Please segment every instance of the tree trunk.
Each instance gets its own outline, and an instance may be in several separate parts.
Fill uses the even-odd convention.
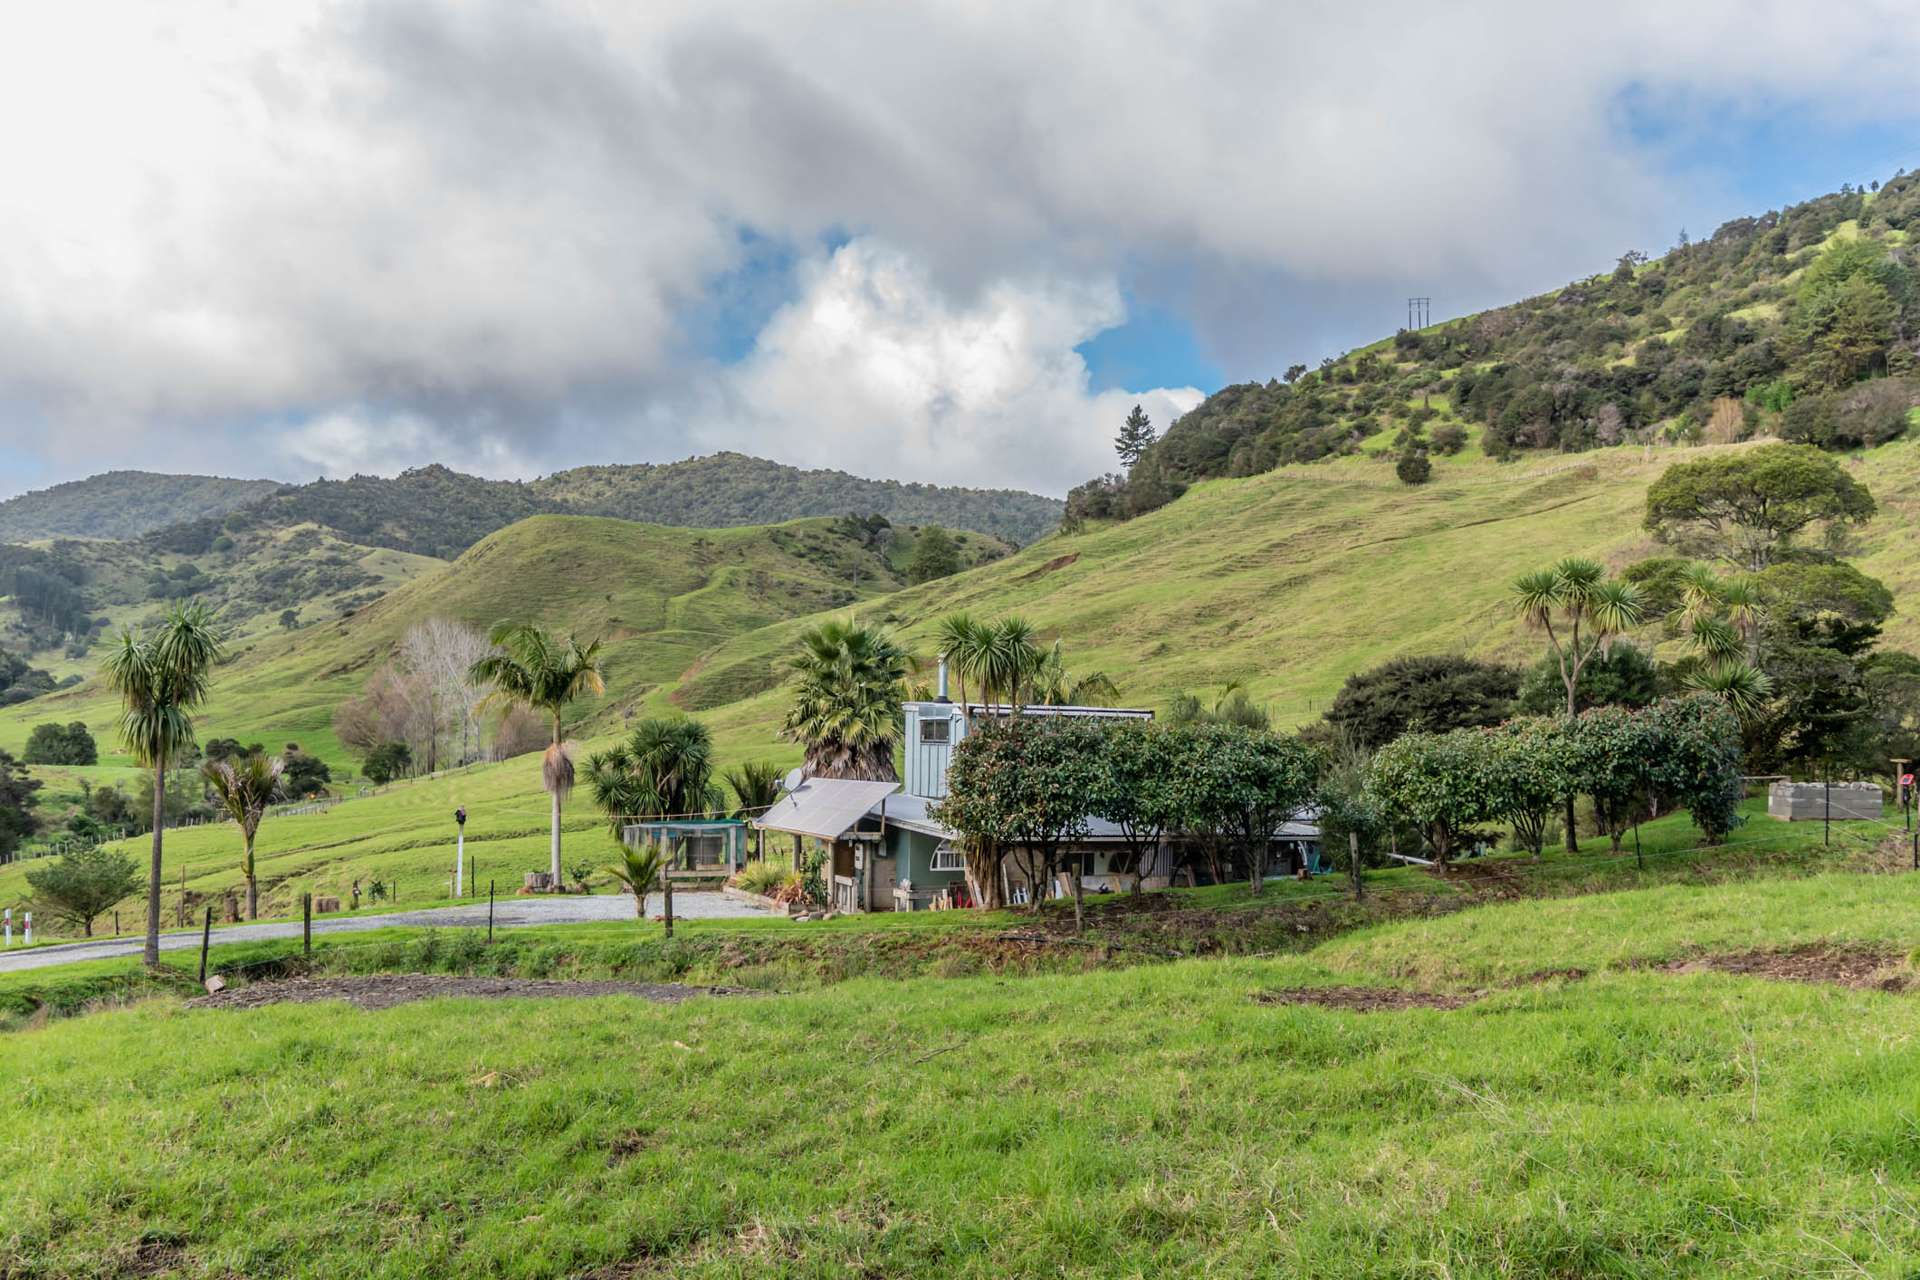
[[[1083,904],[1083,880],[1080,857],[1076,855],[1073,859],[1070,874],[1072,889],[1076,934],[1084,933]]]
[[[164,809],[165,797],[164,793],[166,760],[162,757],[154,761],[155,779],[153,797],[153,827],[147,901],[147,929],[143,952],[144,963],[150,968],[159,968],[159,942],[161,903],[162,850],[165,815]]]
[[[258,905],[254,850],[252,838],[248,838],[245,843],[244,876],[246,891],[246,901],[247,917],[250,921],[257,919],[257,909]]]
[[[1360,859],[1360,852],[1357,832],[1349,832],[1350,874],[1354,896],[1357,902],[1364,894],[1363,874]]]
[[[1250,893],[1254,895],[1263,894],[1266,865],[1266,841],[1257,839],[1249,842],[1248,853],[1248,861],[1250,881]]]
[[[1578,853],[1576,822],[1576,796],[1570,792],[1565,799],[1565,831],[1564,848],[1567,853]]]
[[[559,791],[555,790],[552,794],[551,808],[550,869],[555,890],[559,890],[562,883],[561,852],[561,800]],[[562,727],[560,714],[556,709],[553,719],[553,743],[556,749],[562,749]]]

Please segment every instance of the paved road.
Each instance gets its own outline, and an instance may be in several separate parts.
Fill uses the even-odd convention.
[[[524,927],[634,919],[633,899],[624,895],[579,896],[502,899],[495,904],[495,928]],[[406,925],[444,927],[485,926],[488,907],[484,903],[388,913],[325,918],[312,923],[315,934],[361,931]],[[76,942],[0,953],[0,973],[39,968],[84,960],[140,955],[142,939],[124,936],[114,939]],[[764,909],[714,892],[682,892],[675,893],[675,918],[699,919],[760,917],[768,914]],[[215,944],[301,937],[300,921],[237,925],[215,929]],[[188,950],[199,946],[199,930],[162,933],[161,950]],[[648,902],[649,915],[662,910],[656,894]]]

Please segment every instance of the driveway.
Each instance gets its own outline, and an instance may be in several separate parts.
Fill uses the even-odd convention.
[[[627,895],[560,896],[498,899],[494,919],[496,928],[531,927],[634,919],[634,901]],[[313,921],[314,934],[364,931],[396,926],[485,927],[488,906],[484,903],[378,914],[338,916]],[[141,954],[142,937],[123,935],[119,938],[66,943],[0,953],[0,974],[81,961]],[[755,918],[769,915],[763,908],[713,892],[681,892],[675,893],[675,919]],[[301,937],[300,921],[233,925],[214,930],[214,944]],[[163,933],[159,944],[163,951],[194,949],[200,944],[198,929]],[[648,916],[660,912],[662,904],[658,894],[648,898]]]

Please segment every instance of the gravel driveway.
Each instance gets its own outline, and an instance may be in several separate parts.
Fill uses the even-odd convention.
[[[495,907],[495,928],[529,927],[634,919],[634,902],[625,894],[551,897],[516,897],[497,900]],[[363,931],[394,926],[485,927],[488,909],[484,899],[479,904],[320,919],[313,921],[314,934]],[[84,960],[140,955],[142,938],[124,935],[120,938],[67,943],[0,953],[0,973],[27,970]],[[763,909],[716,892],[675,892],[676,919],[755,918],[770,914]],[[236,925],[216,928],[213,937],[215,944],[300,937],[302,925],[298,921]],[[198,948],[201,933],[197,929],[163,933],[159,941],[162,951]],[[648,899],[649,916],[661,911],[661,899],[655,894]]]

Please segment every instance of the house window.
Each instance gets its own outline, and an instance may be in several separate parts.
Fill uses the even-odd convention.
[[[930,866],[931,871],[959,872],[965,870],[964,861],[958,848],[950,843],[944,841],[935,848]]]
[[[922,744],[947,744],[950,740],[951,722],[947,719],[920,719],[919,724],[919,739]]]

